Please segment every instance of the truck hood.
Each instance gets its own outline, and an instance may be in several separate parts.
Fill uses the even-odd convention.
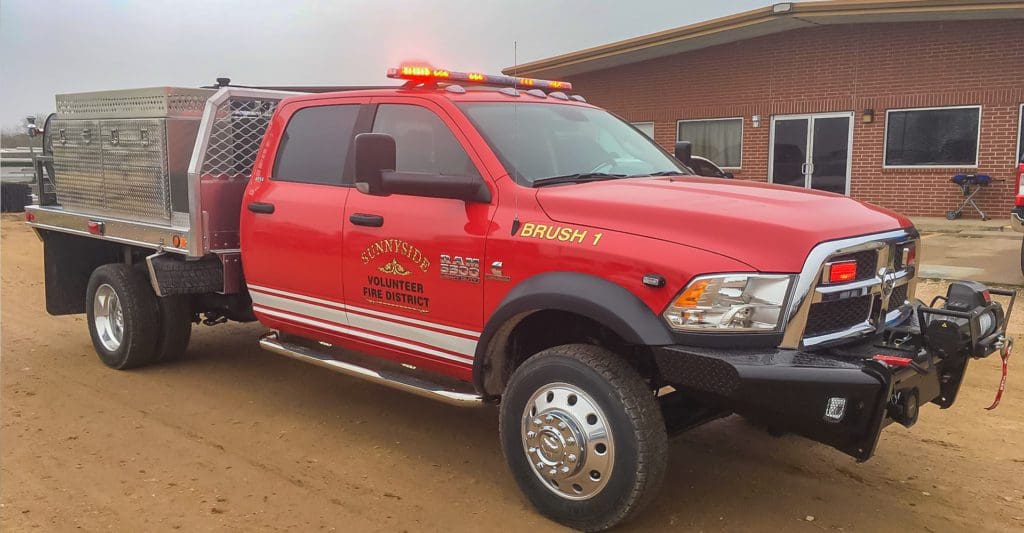
[[[542,188],[537,193],[538,202],[552,220],[649,237],[707,250],[745,263],[758,270],[768,272],[799,272],[810,250],[820,242],[910,227],[911,223],[907,218],[886,209],[832,193],[755,182],[693,177],[654,177],[612,180]]]

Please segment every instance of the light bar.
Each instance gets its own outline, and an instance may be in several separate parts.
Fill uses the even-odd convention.
[[[395,68],[388,68],[387,78],[434,82],[443,81],[482,84],[486,85],[557,90],[572,90],[572,84],[568,82],[518,77],[503,75],[458,72],[435,68],[425,65],[406,65]]]

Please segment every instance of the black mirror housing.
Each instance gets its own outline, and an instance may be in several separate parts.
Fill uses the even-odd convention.
[[[402,172],[384,171],[382,175],[382,188],[385,194],[399,194],[423,197],[455,199],[470,202],[476,202],[489,203],[492,195],[482,179],[477,176],[464,176],[444,175],[414,172]]]
[[[355,136],[354,142],[355,164],[355,178],[357,190],[366,194],[379,195],[387,194],[384,189],[382,176],[385,171],[393,171],[396,166],[396,143],[394,138],[388,134],[378,133],[362,133]]]
[[[675,143],[674,154],[675,158],[684,164],[690,166],[692,162],[692,144],[688,141],[678,141]]]
[[[728,179],[732,179],[734,178],[734,174],[731,172],[725,171],[727,172],[723,172],[722,177]]]

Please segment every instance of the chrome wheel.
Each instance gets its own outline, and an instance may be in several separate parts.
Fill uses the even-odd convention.
[[[122,342],[124,333],[124,320],[119,298],[111,285],[104,284],[96,289],[93,305],[94,309],[93,317],[95,330],[98,335],[100,342],[107,351],[114,352],[119,348]]]
[[[559,496],[572,500],[586,500],[598,494],[610,478],[614,460],[614,445],[608,418],[591,397],[578,387],[564,383],[553,383],[545,386],[533,394],[525,407],[522,420],[522,438],[524,450],[534,472],[547,488]]]

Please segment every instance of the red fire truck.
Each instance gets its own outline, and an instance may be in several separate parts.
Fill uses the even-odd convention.
[[[1010,349],[1006,309],[991,297],[1015,295],[969,282],[953,282],[946,297],[926,305],[914,299],[919,235],[906,217],[844,196],[759,183],[692,176],[687,142],[670,155],[626,122],[572,94],[570,83],[407,66],[388,71],[404,85],[380,88],[238,87],[224,79],[207,89],[164,88],[57,95],[57,113],[42,126],[45,150],[35,161],[38,201],[25,215],[44,243],[46,307],[52,315],[86,313],[91,340],[103,363],[119,370],[173,359],[186,350],[193,323],[258,320],[270,330],[258,343],[272,352],[458,406],[499,405],[501,447],[518,485],[542,514],[585,531],[609,528],[632,515],[657,491],[666,469],[668,436],[733,413],[827,444],[861,461],[871,457],[885,425],[914,425],[922,405],[952,406],[969,360]]]

